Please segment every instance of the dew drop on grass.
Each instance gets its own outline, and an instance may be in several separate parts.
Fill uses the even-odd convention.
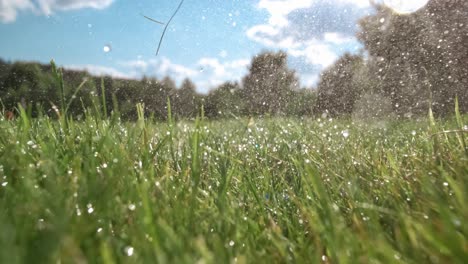
[[[128,208],[130,211],[134,211],[136,208],[135,204],[130,204],[129,203]]]
[[[344,130],[341,132],[343,137],[346,138],[350,137],[349,136],[349,131],[348,130]]]
[[[8,184],[8,182],[4,182],[0,185],[3,187],[7,186]]]
[[[416,135],[416,131],[413,130],[411,133],[413,137],[414,136]]]
[[[134,253],[134,248],[131,246],[126,246],[124,250],[126,255],[128,256],[132,256]]]
[[[96,232],[99,233],[101,233],[103,229],[102,228],[98,228]]]
[[[235,245],[235,243],[232,239],[229,243],[229,247],[230,245],[231,247]]]
[[[88,214],[92,214],[94,212],[94,208],[93,208],[92,204],[88,203],[90,204],[87,204],[87,210]]]
[[[322,257],[321,258],[323,262],[326,262],[328,258],[327,257],[326,255],[322,255]]]
[[[444,182],[443,184],[445,187],[449,186],[449,183],[448,182]]]

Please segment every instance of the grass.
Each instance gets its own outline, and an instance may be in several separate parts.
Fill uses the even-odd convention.
[[[468,258],[468,158],[465,132],[468,117],[457,114],[455,118],[446,120],[390,121],[377,124],[328,119],[287,119],[206,121],[201,118],[193,122],[173,122],[171,117],[165,125],[143,119],[143,108],[140,104],[138,123],[121,122],[116,114],[108,119],[90,112],[79,122],[61,116],[58,121],[44,116],[32,120],[24,110],[16,120],[0,118],[0,263],[266,263],[270,262],[329,263],[465,263]]]

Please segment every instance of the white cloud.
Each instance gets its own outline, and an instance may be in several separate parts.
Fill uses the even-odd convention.
[[[328,32],[324,33],[324,41],[327,42],[334,44],[339,45],[347,43],[352,42],[356,39],[355,38],[347,36],[344,36],[343,34],[336,32]]]
[[[366,8],[371,6],[371,0],[334,0],[341,4],[349,4],[354,5],[360,8]],[[410,0],[405,0],[408,1],[412,1]]]
[[[165,76],[169,76],[174,79],[179,85],[184,78],[190,78],[196,85],[199,92],[207,93],[212,88],[227,81],[239,81],[245,73],[250,61],[249,59],[242,59],[226,61],[221,61],[217,58],[211,57],[200,58],[193,66],[186,66],[179,64],[173,62],[167,58],[143,60],[141,59],[137,60],[120,62],[119,65],[125,68],[130,72],[132,76],[138,77],[147,76],[154,76],[161,78]]]
[[[15,21],[18,13],[20,11],[31,10],[35,9],[33,3],[29,0],[0,0],[0,21],[4,23],[10,23]]]
[[[289,22],[287,18],[288,14],[298,9],[310,7],[313,4],[314,0],[261,0],[258,4],[259,8],[265,9],[270,13],[269,24],[271,25],[281,27],[287,26]]]
[[[68,65],[62,66],[66,69],[81,71],[84,70],[91,74],[91,75],[98,76],[103,76],[107,75],[112,77],[126,79],[131,79],[136,78],[136,76],[132,74],[123,72],[111,67],[102,66],[98,65],[86,64],[88,65]]]
[[[102,9],[106,8],[112,4],[114,0],[0,0],[0,21],[4,23],[10,23],[15,21],[19,11],[32,11],[35,13],[49,15],[56,11],[60,11],[73,10],[85,8]]]
[[[369,0],[258,0],[257,7],[268,12],[269,18],[266,23],[255,25],[246,30],[246,34],[248,38],[268,48],[284,50],[292,57],[301,61],[304,65],[308,65],[311,67],[302,67],[312,69],[312,73],[308,72],[299,73],[306,85],[315,84],[318,78],[318,73],[335,62],[344,50],[350,50],[350,43],[357,42],[353,30],[358,17],[365,14],[365,10],[371,6]]]
[[[218,59],[214,58],[201,58],[198,63],[202,68],[204,70],[203,68],[209,68],[213,71],[215,75],[219,76],[223,76],[227,73],[226,72],[224,65],[221,64]]]
[[[311,40],[306,43],[299,49],[291,49],[290,52],[291,55],[297,57],[304,57],[307,63],[321,66],[321,68],[325,68],[329,66],[335,62],[338,58],[338,54],[335,53],[330,46],[320,41],[315,40]]]
[[[159,75],[163,75],[176,76],[176,78],[181,79],[188,78],[192,78],[198,75],[200,73],[199,72],[188,67],[178,64],[173,63],[168,59],[166,58],[162,58],[162,62],[158,64],[158,65],[156,69],[156,73]]]
[[[99,9],[103,9],[111,5],[114,0],[36,0],[37,5],[42,12],[47,15],[52,13],[56,10],[73,10],[87,8]]]
[[[248,65],[250,64],[250,60],[246,59],[233,60],[233,61],[220,62],[217,58],[201,58],[198,63],[203,69],[207,76],[209,80],[210,87],[209,88],[220,84],[228,80],[233,81],[237,81],[241,79],[246,70]]]

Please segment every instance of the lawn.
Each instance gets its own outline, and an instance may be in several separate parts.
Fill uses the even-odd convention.
[[[159,123],[143,118],[140,108],[140,119],[135,122],[123,122],[115,114],[107,119],[89,112],[81,121],[43,116],[31,119],[24,110],[14,121],[0,115],[0,263],[308,263],[465,263],[468,258],[468,165],[467,133],[468,115],[436,120],[431,117],[415,120],[362,121],[349,119],[315,118],[287,118],[178,121]]]

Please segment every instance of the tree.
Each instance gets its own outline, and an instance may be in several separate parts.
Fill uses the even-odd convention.
[[[17,63],[12,64],[9,71],[4,78],[2,85],[5,92],[5,97],[1,96],[7,109],[12,109],[16,107],[19,102],[25,107],[31,107],[33,116],[37,113],[35,108],[36,104],[45,105],[50,106],[50,102],[59,106],[59,99],[56,87],[54,85],[50,75],[43,74],[38,64],[30,63],[21,63],[17,62]]]
[[[317,96],[316,90],[305,88],[301,88],[292,92],[289,101],[289,105],[286,112],[288,116],[302,116],[311,115],[316,102]]]
[[[247,103],[247,109],[250,114],[259,115],[263,115],[267,113],[274,114],[284,114],[288,107],[288,100],[293,89],[297,89],[299,82],[294,71],[290,70],[287,65],[287,55],[283,52],[271,53],[273,52],[264,52],[254,57],[250,66],[248,75],[243,78],[243,94],[244,98]]]
[[[222,84],[217,88],[210,92],[205,99],[205,115],[210,118],[221,117],[228,117],[237,116],[241,115],[244,108],[244,104],[241,95],[241,90],[239,84],[236,82],[227,82]]]
[[[172,103],[175,116],[177,116],[180,118],[191,118],[196,117],[199,112],[200,101],[196,92],[196,88],[194,83],[188,79],[184,79],[181,86],[175,93],[174,99],[173,99]]]
[[[468,14],[468,2],[461,0],[448,1],[444,0],[431,0],[426,7],[412,14],[401,15],[382,5],[374,5],[377,12],[373,15],[363,18],[360,22],[361,30],[358,34],[358,38],[364,45],[371,59],[377,62],[372,74],[381,82],[377,88],[387,97],[391,99],[393,111],[400,116],[409,116],[426,113],[430,102],[435,113],[445,114],[453,111],[453,99],[457,94],[463,102],[468,101],[467,87],[468,81],[468,30],[466,24],[466,18]],[[467,111],[467,103],[464,103],[462,110]]]
[[[362,56],[358,55],[353,55],[346,53],[334,64],[323,72],[320,77],[319,83],[317,89],[317,102],[315,106],[314,112],[319,114],[326,113],[335,116],[352,113],[355,102],[362,92],[361,88],[357,81],[362,69],[365,65]]]

